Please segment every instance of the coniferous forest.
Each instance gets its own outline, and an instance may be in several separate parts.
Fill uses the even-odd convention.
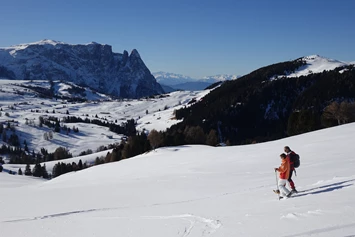
[[[312,131],[319,129],[355,121],[354,105],[355,93],[355,71],[353,66],[338,68],[332,71],[293,78],[279,78],[271,81],[270,78],[282,72],[291,72],[300,66],[297,60],[292,62],[280,63],[259,69],[237,80],[225,82],[198,102],[194,103],[191,107],[184,108],[176,111],[176,118],[184,120],[166,131],[164,145],[175,145],[188,143],[189,131],[193,128],[203,131],[205,139],[193,139],[193,143],[203,144],[207,136],[211,131],[218,131],[218,141],[229,144],[244,144],[267,141]],[[329,112],[332,107],[339,112],[333,114]],[[342,118],[337,119],[336,114]]]

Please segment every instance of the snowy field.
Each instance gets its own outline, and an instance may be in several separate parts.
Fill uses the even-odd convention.
[[[141,131],[145,130],[149,131],[153,129],[161,130],[165,130],[169,127],[179,122],[174,116],[174,110],[187,105],[193,99],[198,100],[207,94],[210,90],[202,91],[179,91],[168,94],[163,98],[159,97],[155,98],[136,100],[109,100],[109,98],[101,94],[95,94],[86,88],[85,92],[87,96],[88,102],[69,102],[62,100],[40,98],[30,89],[22,87],[22,85],[40,86],[44,88],[49,88],[49,81],[24,81],[0,80],[0,105],[1,111],[0,122],[6,125],[8,121],[14,120],[16,133],[20,138],[21,146],[26,139],[30,151],[39,152],[42,147],[46,149],[50,152],[54,152],[59,146],[65,147],[76,157],[79,153],[90,149],[94,151],[101,146],[117,143],[120,143],[123,136],[109,131],[108,128],[92,124],[78,123],[61,124],[71,128],[74,126],[79,129],[80,133],[54,133],[54,138],[48,141],[44,139],[43,134],[52,130],[45,126],[40,128],[38,125],[40,116],[47,117],[52,116],[61,119],[68,116],[73,116],[82,118],[95,119],[120,124],[128,120],[133,119],[137,122],[137,130]],[[62,95],[68,95],[68,91],[69,85],[58,82],[55,82],[55,89],[57,94]]]
[[[78,172],[66,174],[49,181],[0,173],[0,236],[23,237],[51,236],[55,237],[72,236],[128,236],[132,237],[151,236],[157,237],[238,236],[283,236],[287,237],[308,236],[355,236],[355,157],[351,151],[354,140],[355,124],[350,124],[276,141],[252,145],[228,147],[188,146],[163,148],[128,160],[97,166]],[[300,193],[291,198],[279,201],[272,191],[275,187],[275,176],[273,168],[280,165],[279,155],[287,144],[301,155],[301,165],[294,180]]]

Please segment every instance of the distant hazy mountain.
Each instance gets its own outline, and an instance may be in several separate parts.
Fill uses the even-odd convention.
[[[178,90],[202,90],[214,83],[220,81],[233,80],[238,78],[241,76],[223,74],[211,76],[207,76],[200,79],[194,78],[187,76],[179,74],[164,72],[155,72],[153,74],[156,79],[160,84],[164,86],[168,86],[171,88]]]
[[[142,60],[137,50],[134,49],[129,55],[127,51],[121,53],[113,53],[111,45],[104,45],[93,42],[85,45],[74,45],[52,40],[42,40],[42,41],[3,48],[0,48],[0,78],[27,80],[58,80],[72,82],[76,84],[90,87],[102,93],[128,98],[134,98],[163,93],[162,87],[158,84],[153,76]]]
[[[169,86],[171,86],[184,83],[193,81],[198,80],[187,76],[186,76],[179,74],[164,72],[163,72],[159,71],[161,72],[156,72],[152,73],[158,83]]]

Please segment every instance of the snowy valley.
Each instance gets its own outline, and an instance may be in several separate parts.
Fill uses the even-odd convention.
[[[134,100],[130,99],[115,100],[108,96],[93,91],[89,89],[58,81],[53,82],[53,92],[56,98],[46,98],[51,86],[48,81],[40,81],[0,80],[0,105],[1,111],[0,122],[4,128],[13,127],[5,131],[5,135],[8,139],[13,133],[19,137],[19,145],[23,148],[25,142],[29,153],[40,153],[42,148],[52,153],[59,147],[65,147],[74,157],[83,152],[89,150],[95,151],[101,147],[122,142],[126,138],[126,134],[118,134],[99,124],[76,122],[67,123],[62,121],[69,116],[83,119],[98,120],[104,122],[119,125],[133,119],[138,132],[146,131],[147,133],[153,129],[160,131],[166,130],[170,126],[179,122],[174,117],[174,110],[187,106],[190,101],[202,98],[210,90],[204,91],[188,92],[178,91],[166,95]],[[69,133],[63,129],[59,132],[53,132],[53,128],[46,126],[40,126],[40,117],[47,119],[57,118],[60,122],[60,126],[70,128]],[[97,156],[101,156],[104,152],[93,154],[90,158],[86,157],[82,160],[92,164]],[[24,168],[25,164],[10,166],[9,170],[17,172],[18,168]],[[45,136],[51,132],[53,138],[48,140]],[[48,172],[52,171],[54,164],[47,166]],[[8,145],[1,138],[0,145]],[[9,158],[5,153],[4,158],[8,162]],[[73,132],[74,128],[79,129],[78,133]],[[78,94],[73,93],[78,90]]]

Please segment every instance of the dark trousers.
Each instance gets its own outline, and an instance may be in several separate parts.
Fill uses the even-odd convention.
[[[290,172],[288,181],[290,185],[291,189],[295,189],[295,187],[294,183],[292,179],[292,175],[294,170],[294,167],[293,169],[292,167]]]

